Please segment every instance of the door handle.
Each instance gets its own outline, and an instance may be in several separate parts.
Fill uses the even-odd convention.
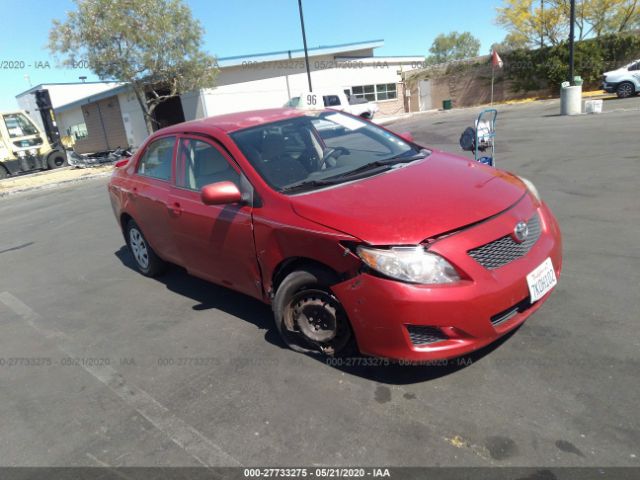
[[[180,216],[182,212],[182,210],[181,206],[179,202],[174,202],[169,208],[169,209],[173,215],[178,216]]]

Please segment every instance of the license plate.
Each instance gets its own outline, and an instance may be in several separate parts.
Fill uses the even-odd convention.
[[[557,280],[551,259],[547,258],[546,260],[526,276],[529,289],[531,302],[532,303],[540,299],[547,293],[557,284]]]

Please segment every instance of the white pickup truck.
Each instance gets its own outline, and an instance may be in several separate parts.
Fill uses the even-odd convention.
[[[355,97],[347,98],[346,93],[330,92],[303,92],[298,96],[294,97],[284,106],[306,109],[328,108],[346,112],[367,119],[372,119],[374,115],[379,109],[378,105]]]
[[[615,70],[603,73],[603,84],[602,88],[609,93],[616,93],[618,97],[623,98],[629,97],[640,92],[640,58],[631,63]]]

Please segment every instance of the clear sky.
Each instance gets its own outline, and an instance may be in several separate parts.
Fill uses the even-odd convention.
[[[502,40],[507,33],[495,24],[496,9],[502,0],[403,0],[398,2],[387,0],[303,0],[308,47],[312,47],[377,39],[384,39],[385,46],[374,51],[376,55],[426,55],[435,35],[452,31],[469,31],[481,40],[481,53],[488,53],[491,44]],[[0,45],[0,67],[8,67],[7,62],[25,62],[25,68],[0,68],[0,110],[16,109],[15,95],[35,85],[51,82],[75,82],[82,75],[86,75],[89,81],[99,80],[88,71],[57,68],[56,63],[46,48],[49,29],[53,18],[63,19],[66,11],[73,8],[72,0],[1,0],[4,14],[2,38]],[[296,0],[185,0],[205,28],[205,49],[219,57],[303,48]]]

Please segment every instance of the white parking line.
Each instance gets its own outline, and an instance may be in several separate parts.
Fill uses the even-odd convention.
[[[196,429],[173,414],[146,392],[133,384],[126,382],[122,375],[110,366],[90,366],[80,363],[82,368],[107,387],[121,399],[200,463],[205,466],[242,466],[240,462]],[[1,292],[0,301],[19,316],[30,326],[40,334],[50,339],[57,339],[56,347],[65,355],[73,358],[82,356],[74,353],[72,348],[67,345],[68,341],[63,333],[54,331],[49,328],[42,326],[42,317],[23,302],[9,292]],[[65,345],[61,345],[60,341],[64,341]]]

